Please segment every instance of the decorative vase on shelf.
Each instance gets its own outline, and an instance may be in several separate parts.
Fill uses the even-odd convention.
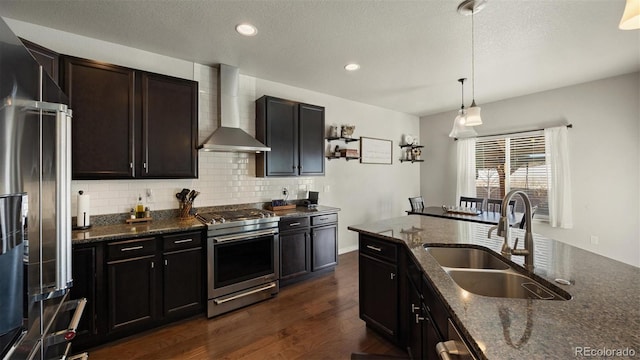
[[[331,125],[329,131],[329,137],[336,138],[338,137],[338,129],[337,125]]]
[[[352,136],[355,129],[355,126],[353,125],[342,125],[341,128],[341,137],[350,139]]]

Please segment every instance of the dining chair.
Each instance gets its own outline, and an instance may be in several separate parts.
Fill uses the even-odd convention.
[[[483,198],[471,197],[467,197],[461,196],[460,199],[460,206],[463,207],[470,208],[474,208],[479,210],[483,210],[484,199]]]
[[[411,210],[414,211],[420,210],[424,209],[424,201],[422,196],[417,196],[419,197],[410,197],[409,200],[411,206]]]
[[[487,199],[487,212],[501,213],[502,203],[502,199]],[[510,212],[512,215],[515,214],[515,210],[516,200],[514,199],[515,200],[510,200],[509,203]]]
[[[514,225],[521,229],[524,229],[526,226],[526,216],[523,216],[522,220],[518,224]],[[538,206],[537,205],[532,207],[531,216],[532,220],[538,208]]]

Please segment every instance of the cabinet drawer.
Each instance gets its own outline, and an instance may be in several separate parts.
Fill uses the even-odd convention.
[[[309,227],[309,217],[297,217],[285,218],[280,218],[279,225],[279,229],[282,233],[282,231],[288,231],[297,229],[302,228]]]
[[[138,239],[114,242],[108,244],[107,249],[107,256],[108,260],[116,260],[126,258],[130,258],[147,255],[153,255],[156,250],[156,238],[144,238],[142,239]]]
[[[171,235],[163,236],[163,241],[164,251],[169,251],[200,247],[202,242],[202,237],[200,232],[192,232],[190,233],[186,233]]]
[[[385,260],[395,263],[397,262],[397,249],[396,245],[384,241],[378,240],[368,237],[361,237],[359,243],[359,249],[361,253]]]
[[[311,216],[311,226],[323,225],[324,224],[334,223],[338,221],[338,215],[336,214],[327,214],[323,215]]]

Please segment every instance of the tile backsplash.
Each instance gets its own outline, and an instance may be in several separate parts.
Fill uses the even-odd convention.
[[[196,189],[201,193],[194,203],[195,207],[262,202],[284,198],[282,194],[283,187],[288,189],[290,199],[306,198],[306,191],[316,189],[322,179],[310,177],[282,178],[256,178],[255,173],[255,154],[242,153],[200,152],[199,153],[199,179],[149,180],[83,180],[71,181],[72,203],[71,208],[74,215],[77,204],[77,192],[82,190],[91,197],[91,215],[128,212],[137,203],[138,195],[142,197],[144,204],[152,210],[176,209],[179,204],[174,194],[183,188]],[[199,84],[199,141],[201,142],[218,127],[217,88],[217,69],[194,63],[194,78]],[[250,134],[255,135],[254,113],[254,102],[256,95],[251,83],[241,79],[240,92],[240,102],[241,128]],[[149,190],[152,196],[147,196]]]

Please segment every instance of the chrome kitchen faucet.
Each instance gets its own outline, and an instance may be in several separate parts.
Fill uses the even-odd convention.
[[[532,272],[534,268],[534,248],[532,232],[532,208],[530,200],[527,194],[520,190],[511,190],[503,199],[502,204],[508,204],[514,195],[518,194],[523,199],[525,206],[525,212],[523,221],[526,221],[526,231],[524,239],[524,249],[517,249],[518,239],[517,237],[514,243],[514,247],[510,249],[509,242],[509,223],[508,216],[509,206],[502,206],[501,211],[501,217],[497,226],[493,226],[489,229],[488,236],[490,238],[492,234],[493,230],[497,229],[497,236],[505,237],[501,250],[501,254],[510,260],[512,255],[525,256],[525,266],[526,270]]]

